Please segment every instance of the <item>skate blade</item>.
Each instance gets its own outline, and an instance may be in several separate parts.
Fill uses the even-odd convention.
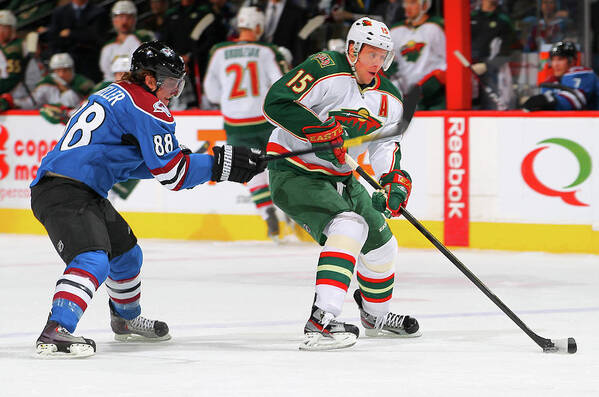
[[[328,337],[316,332],[315,332],[305,334],[304,338],[299,347],[300,350],[311,351],[317,351],[341,349],[353,346],[356,343],[357,339],[356,335],[352,333],[335,333]]]
[[[41,344],[36,346],[36,353],[35,357],[42,359],[70,359],[85,358],[95,354],[95,350],[92,346],[84,344],[72,344],[70,347],[70,353],[63,352],[59,352],[57,346],[54,344]]]
[[[115,340],[122,342],[136,342],[153,343],[165,341],[172,339],[169,333],[161,337],[146,337],[141,335],[133,334],[115,334]]]
[[[423,334],[419,331],[411,334],[405,333],[397,333],[389,331],[384,330],[380,330],[369,328],[365,328],[365,335],[369,337],[388,338],[414,338],[419,337]]]

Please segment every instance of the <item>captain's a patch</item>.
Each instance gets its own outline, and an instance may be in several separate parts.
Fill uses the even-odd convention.
[[[332,58],[328,54],[320,52],[321,53],[313,54],[312,59],[316,60],[319,64],[321,68],[327,67],[330,66],[335,65],[335,63]]]

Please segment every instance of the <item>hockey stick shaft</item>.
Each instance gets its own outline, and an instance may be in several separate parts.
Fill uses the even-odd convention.
[[[520,328],[538,345],[545,350],[554,347],[553,342],[549,339],[544,338],[538,335],[528,328],[524,322],[506,305],[474,274],[443,244],[415,218],[404,208],[402,208],[401,214],[448,259],[494,303]],[[369,174],[350,156],[346,154],[346,163],[361,176],[374,188],[378,190],[384,188]]]
[[[483,81],[483,79],[476,73],[471,64],[459,50],[455,50],[454,54],[459,61],[462,65],[470,70],[489,97],[494,101],[498,108],[498,110],[505,110],[509,107],[502,101],[500,97],[493,87]]]
[[[421,90],[420,86],[416,85],[406,94],[404,102],[404,111],[400,122],[393,128],[385,129],[380,132],[348,139],[344,140],[342,145],[325,144],[318,146],[314,146],[306,149],[273,155],[265,155],[263,158],[264,161],[273,161],[321,151],[327,151],[339,147],[347,148],[359,146],[365,143],[401,135],[407,130],[411,122],[421,95]]]

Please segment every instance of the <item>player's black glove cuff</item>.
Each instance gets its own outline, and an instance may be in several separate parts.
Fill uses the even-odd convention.
[[[214,159],[211,180],[216,182],[229,181],[243,183],[250,181],[256,175],[264,171],[267,163],[261,160],[261,156],[259,151],[254,151],[246,147],[238,146],[224,145],[219,147],[217,146],[213,147]]]
[[[556,101],[552,94],[549,92],[545,94],[540,94],[532,96],[523,104],[523,109],[530,111],[551,110],[555,110],[556,106]]]

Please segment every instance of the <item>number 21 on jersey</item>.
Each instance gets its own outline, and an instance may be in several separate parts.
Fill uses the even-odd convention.
[[[240,87],[243,81],[243,79],[246,68],[250,76],[251,94],[253,96],[258,96],[260,95],[258,75],[258,66],[256,61],[249,61],[245,69],[240,63],[229,64],[225,70],[227,74],[234,73],[235,78],[233,84],[229,97],[229,100],[241,98],[247,96],[247,90]]]

